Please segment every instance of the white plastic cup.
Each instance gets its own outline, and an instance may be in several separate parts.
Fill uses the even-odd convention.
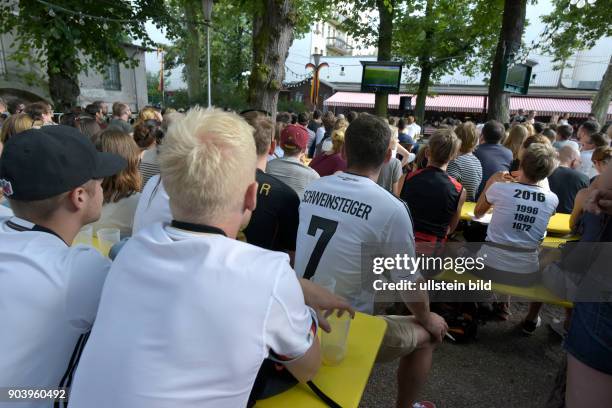
[[[90,246],[93,246],[93,226],[91,225],[87,225],[83,227],[82,227],[78,234],[76,236],[73,241],[73,245],[82,244]]]
[[[350,328],[351,319],[349,314],[345,312],[341,317],[338,317],[336,312],[326,318],[331,328],[331,332],[327,333],[323,331],[321,333],[321,349],[323,364],[330,366],[335,366],[341,363],[346,356],[348,335]]]
[[[334,366],[340,364],[345,357],[347,348],[347,342],[351,319],[349,314],[346,312],[339,318],[336,311],[326,318],[331,328],[331,333],[321,332],[321,349],[323,364],[330,366]],[[313,282],[335,294],[336,284],[336,279],[328,275],[314,275]]]
[[[120,241],[120,230],[116,228],[104,228],[97,231],[98,242],[98,246],[100,251],[104,256],[108,256],[109,252],[113,245],[114,245]]]

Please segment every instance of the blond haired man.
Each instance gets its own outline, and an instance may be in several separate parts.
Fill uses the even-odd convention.
[[[281,362],[302,382],[311,379],[319,369],[320,361],[316,314],[304,303],[310,298],[308,288],[302,288],[285,254],[259,248],[234,239],[255,208],[257,185],[255,181],[256,155],[252,128],[237,114],[194,108],[170,127],[160,158],[162,181],[169,197],[173,219],[171,224],[158,223],[145,227],[127,243],[113,264],[101,301],[98,318],[80,363],[71,394],[71,407],[155,408],[170,407],[237,407],[246,405],[257,373],[264,359],[269,357]]]

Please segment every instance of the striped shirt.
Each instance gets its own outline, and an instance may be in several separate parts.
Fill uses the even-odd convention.
[[[158,155],[157,148],[153,148],[146,151],[143,157],[139,166],[139,170],[141,174],[142,178],[142,187],[144,187],[150,178],[155,175],[160,174],[160,169],[159,164],[157,158]]]
[[[459,156],[448,164],[447,173],[458,181],[466,189],[466,201],[475,201],[478,188],[482,180],[482,167],[478,158],[470,152]]]

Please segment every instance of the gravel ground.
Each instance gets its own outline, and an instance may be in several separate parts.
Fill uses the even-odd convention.
[[[458,345],[445,342],[435,351],[433,365],[427,386],[422,393],[422,399],[436,403],[438,408],[543,408],[553,386],[554,380],[563,355],[560,337],[553,333],[547,325],[554,317],[560,318],[563,314],[563,309],[546,305],[542,311],[543,324],[533,336],[524,336],[518,326],[527,309],[527,303],[513,303],[511,309],[513,313],[509,321],[501,323],[491,322],[479,327],[478,340],[469,344]],[[375,366],[363,396],[360,407],[394,407],[396,390],[395,374],[397,363],[389,363]]]

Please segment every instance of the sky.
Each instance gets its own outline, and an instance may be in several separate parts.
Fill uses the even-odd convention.
[[[540,19],[541,16],[549,13],[553,8],[551,0],[538,0],[537,4],[528,4],[527,9],[527,17],[529,24],[525,31],[524,38],[525,43],[529,45],[531,41],[537,40],[543,30],[543,26]],[[147,23],[146,27],[150,37],[153,41],[164,44],[170,44],[171,42],[165,35],[164,31],[157,28],[152,23]],[[181,72],[182,68],[178,68],[172,71],[169,81],[168,89],[176,89],[185,87],[184,82],[181,76]],[[156,53],[146,53],[146,71],[158,72],[160,68],[160,61]]]

